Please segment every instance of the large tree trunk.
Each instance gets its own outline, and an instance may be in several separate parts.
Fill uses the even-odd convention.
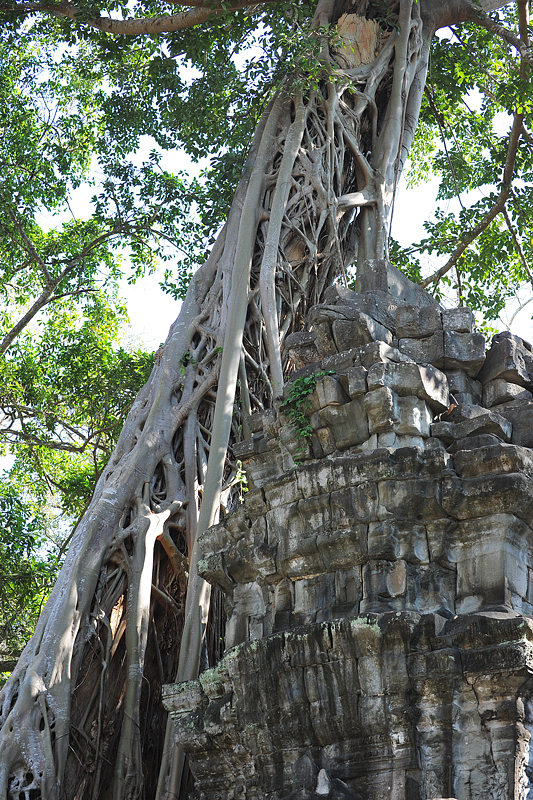
[[[147,385],[136,399],[114,453],[97,486],[88,512],[76,531],[65,565],[28,646],[1,694],[0,799],[133,797],[154,795],[159,771],[159,797],[179,794],[180,754],[173,749],[171,732],[161,741],[164,721],[159,701],[161,683],[191,678],[216,655],[222,634],[220,613],[209,612],[209,589],[196,573],[196,536],[217,519],[221,497],[227,508],[238,494],[231,484],[239,469],[231,458],[231,443],[241,439],[247,414],[270,406],[281,393],[286,369],[281,348],[284,336],[303,327],[305,314],[333,280],[343,276],[347,263],[385,257],[393,194],[414,133],[424,85],[432,27],[421,20],[421,2],[403,0],[389,9],[386,26],[352,13],[339,22],[345,45],[324,43],[322,78],[318,88],[306,87],[300,75],[289,77],[262,117],[228,219],[208,261],[197,272]],[[322,3],[314,26],[332,21],[332,4]]]

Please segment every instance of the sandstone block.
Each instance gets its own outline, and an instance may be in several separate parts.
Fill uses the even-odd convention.
[[[455,403],[444,417],[446,420],[454,423],[458,423],[475,418],[487,413],[487,409],[478,404],[463,404],[455,405]]]
[[[363,568],[363,598],[361,602],[361,611],[385,611],[390,607],[388,603],[390,599],[404,596],[407,588],[407,566],[404,560],[398,560],[394,562],[381,560],[377,561],[369,561]]]
[[[422,436],[404,435],[400,435],[392,431],[373,435],[378,437],[375,447],[386,448],[390,448],[396,450],[402,448],[412,448],[414,447],[425,448],[425,440]]]
[[[389,294],[378,291],[369,291],[362,294],[353,291],[343,286],[337,284],[327,288],[324,294],[324,303],[328,305],[349,306],[367,315],[386,328],[393,332],[395,326],[394,322],[397,306]]]
[[[437,367],[443,367],[445,362],[444,343],[444,336],[442,331],[438,331],[431,335],[422,339],[406,338],[399,339],[399,348],[401,353],[408,356],[417,363],[426,364],[431,364]]]
[[[383,387],[367,393],[364,399],[364,407],[369,419],[369,432],[370,434],[388,431],[393,429],[394,425],[399,422],[398,411],[395,395],[389,387]]]
[[[317,396],[319,409],[329,405],[341,405],[348,402],[350,398],[346,393],[343,388],[340,381],[336,376],[327,375],[317,382],[315,391]]]
[[[234,457],[241,460],[250,458],[255,455],[254,440],[250,438],[237,443],[233,444],[232,449]]]
[[[390,344],[393,337],[391,331],[367,314],[359,310],[353,305],[323,305],[315,305],[310,311],[308,317],[308,324],[316,334],[316,345],[321,358],[375,341],[383,341]]]
[[[250,485],[259,490],[272,479],[276,478],[285,471],[286,465],[284,456],[279,447],[273,448],[262,456],[251,458],[243,463]]]
[[[438,481],[421,479],[408,479],[404,480],[382,480],[378,485],[380,505],[392,516],[399,519],[422,520],[440,519],[443,515],[443,509],[441,503],[440,485]]]
[[[528,389],[533,389],[533,355],[520,338],[507,332],[503,334],[498,334],[493,339],[491,348],[487,353],[486,361],[478,376],[481,383],[487,383],[496,379],[502,379],[522,386]]]
[[[533,447],[533,402],[529,401],[516,404],[512,404],[498,409],[499,413],[509,421],[512,425],[512,431],[511,442],[514,444],[529,447]]]
[[[317,362],[320,358],[316,344],[316,333],[311,331],[303,331],[293,333],[286,337],[283,343],[283,347],[288,353],[293,364],[296,369],[300,369],[311,363]]]
[[[368,390],[372,391],[382,386],[387,386],[398,395],[403,396],[412,395],[426,401],[436,411],[441,412],[449,408],[449,394],[446,376],[439,370],[432,366],[425,366],[412,363],[378,363],[369,368],[367,379]]]
[[[462,333],[473,333],[475,328],[475,323],[474,316],[470,308],[466,307],[460,307],[451,309],[443,309],[442,314],[442,326],[444,330],[452,331]]]
[[[429,564],[429,555],[425,527],[416,523],[397,520],[388,519],[369,523],[368,536],[368,555],[370,559],[393,561],[400,559],[412,564]]]
[[[326,530],[317,535],[316,540],[321,566],[316,571],[329,570],[333,571],[353,569],[356,565],[360,565],[366,561],[367,543],[367,526],[361,523],[352,523],[349,528],[338,530]]]
[[[396,334],[399,339],[407,338],[418,339],[428,337],[437,331],[442,329],[441,309],[438,305],[434,305],[423,307],[407,305],[398,306],[396,313]]]
[[[406,276],[384,259],[369,259],[362,264],[362,269],[358,269],[356,284],[356,290],[362,293],[378,290],[387,294],[398,304],[407,304],[418,307],[436,305],[436,301],[429,293],[413,282],[409,280]]]
[[[211,553],[199,561],[198,566],[198,573],[205,580],[212,585],[217,586],[224,592],[228,593],[232,591],[234,586],[234,581],[230,578],[225,569],[223,553]]]
[[[367,393],[367,370],[362,366],[354,366],[339,378],[343,387],[351,399]]]
[[[444,345],[445,369],[463,369],[469,376],[474,377],[478,374],[485,360],[485,337],[479,333],[458,333],[454,331],[444,330]]]
[[[360,312],[354,310],[350,318],[339,317],[332,322],[332,332],[335,343],[339,352],[355,347],[359,347],[374,341],[381,341],[391,344],[393,337],[391,331],[386,328],[367,314]]]
[[[455,456],[454,465],[457,474],[462,477],[472,477],[510,473],[520,473],[529,476],[533,476],[533,452],[528,448],[517,446],[512,444],[499,443],[481,447],[474,452],[460,452]]]
[[[298,427],[293,422],[285,425],[281,425],[279,429],[279,444],[283,450],[288,451],[294,459],[303,460],[311,457],[310,443],[307,438],[301,435]]]
[[[347,403],[339,406],[328,406],[320,411],[321,424],[330,428],[334,437],[336,448],[340,450],[363,443],[369,436],[368,421],[364,405],[363,397],[357,397]]]
[[[472,396],[472,403],[476,403],[481,400],[482,392],[482,385],[480,381],[476,380],[468,375],[461,369],[455,370],[446,370],[446,374],[448,381],[449,391],[454,394],[457,402],[463,404],[457,395],[468,395]]]
[[[397,397],[397,402],[399,422],[394,426],[395,432],[401,436],[420,437],[427,438],[430,434],[430,427],[432,422],[433,416],[425,401],[413,396],[406,397]]]
[[[495,514],[461,523],[457,529],[450,551],[450,561],[457,563],[457,608],[460,613],[468,613],[490,605],[511,605],[511,593],[526,598],[528,577],[526,563],[530,555],[533,535],[528,526],[514,516],[507,514]]]
[[[315,458],[320,458],[332,454],[336,449],[336,445],[332,430],[328,427],[321,427],[314,430],[312,446]],[[314,440],[316,436],[316,443]]]
[[[517,473],[505,473],[507,474],[492,475],[463,479],[451,477],[444,478],[442,482],[442,504],[445,511],[456,519],[472,519],[490,514],[508,513],[513,514],[528,523],[533,522],[533,478]]]
[[[486,447],[499,444],[502,441],[499,437],[492,434],[482,434],[474,436],[466,437],[460,439],[454,440],[452,444],[448,447],[448,452],[454,455],[462,451],[475,451],[480,448]],[[469,457],[473,454],[469,453]]]
[[[387,386],[383,386],[365,395],[364,404],[369,420],[369,434],[393,432],[399,435],[429,437],[432,415],[424,401],[414,396],[400,397]]]
[[[374,363],[385,362],[412,362],[413,359],[402,353],[397,348],[382,342],[374,342],[359,349],[356,356],[357,362],[368,370]]]
[[[321,575],[294,581],[294,615],[296,624],[307,624],[313,622],[317,619],[317,611],[327,609],[334,605],[335,599],[335,584],[334,573],[328,573]],[[292,665],[296,665],[293,660]]]
[[[492,434],[504,441],[511,441],[512,425],[503,416],[492,411],[488,411],[473,417],[457,423],[440,422],[431,424],[431,435],[441,439],[445,443],[450,444],[455,440],[470,436],[478,436],[484,434]]]
[[[455,613],[456,582],[457,578],[455,569],[451,569],[435,563],[423,565],[416,569],[410,568],[408,576],[406,599],[406,607],[424,613],[443,613],[447,615]]]
[[[257,625],[257,618],[265,616],[266,608],[263,592],[256,582],[244,584],[237,584],[234,589],[233,596],[233,611],[226,624],[226,642],[228,648],[250,640],[250,633],[249,626],[250,618],[254,618],[253,622]]]
[[[352,348],[352,349],[331,355],[328,356],[321,361],[321,368],[325,371],[332,370],[339,374],[344,372],[354,366],[354,360],[358,357],[359,348]]]
[[[487,383],[483,387],[483,404],[488,408],[503,403],[516,400],[519,401],[532,401],[533,395],[521,386],[502,379],[496,379]]]
[[[370,481],[356,486],[332,492],[330,496],[330,503],[332,527],[336,530],[350,527],[355,522],[366,522],[376,519],[377,515],[378,499],[377,483]]]

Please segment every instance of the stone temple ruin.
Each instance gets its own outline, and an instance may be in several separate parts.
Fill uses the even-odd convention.
[[[282,406],[250,418],[251,437],[233,449],[246,471],[249,489],[241,506],[203,536],[201,574],[225,594],[227,621],[225,658],[196,681],[166,687],[165,704],[174,719],[177,740],[188,753],[198,800],[424,800],[453,797],[462,800],[533,800],[533,780],[533,354],[531,345],[508,332],[496,335],[488,352],[468,307],[445,310],[389,267],[382,288],[357,293],[331,286],[323,303],[309,311],[308,332],[290,335],[285,343],[295,368],[291,380],[319,373],[305,413],[313,436],[300,438]]]

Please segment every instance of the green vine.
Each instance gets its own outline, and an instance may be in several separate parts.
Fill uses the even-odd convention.
[[[329,374],[333,374],[333,369],[328,372],[320,371],[309,376],[297,378],[291,385],[288,396],[282,403],[280,408],[287,416],[290,422],[293,426],[297,436],[304,442],[310,442],[313,433],[313,429],[309,421],[305,415],[305,411],[312,407],[308,396],[314,392],[318,381]]]

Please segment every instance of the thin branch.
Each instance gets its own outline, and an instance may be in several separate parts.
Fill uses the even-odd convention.
[[[501,190],[496,202],[479,223],[472,228],[466,235],[461,238],[460,242],[451,255],[445,265],[423,281],[419,284],[424,288],[431,284],[439,281],[446,273],[452,269],[467,248],[489,225],[503,210],[511,189],[511,183],[518,145],[522,129],[523,115],[515,113],[510,136]]]
[[[513,240],[516,249],[524,268],[530,282],[533,287],[533,274],[528,264],[524,253],[510,219],[506,208],[504,207],[502,213],[505,219],[509,231]]]
[[[165,609],[170,610],[177,614],[179,614],[181,610],[180,606],[176,602],[173,598],[153,584],[152,583],[151,590],[153,598],[158,601]]]
[[[441,114],[439,113],[428,85],[426,85],[424,91],[428,100],[429,104],[439,128],[440,133],[447,160],[451,171],[457,198],[463,210],[464,206],[461,199],[454,166],[449,154],[448,148],[447,146],[445,133],[441,118]]]
[[[27,251],[39,265],[44,275],[45,279],[47,285],[51,283],[52,279],[44,261],[25,232],[19,220],[8,205],[6,207],[7,213],[21,237],[25,245]]]

